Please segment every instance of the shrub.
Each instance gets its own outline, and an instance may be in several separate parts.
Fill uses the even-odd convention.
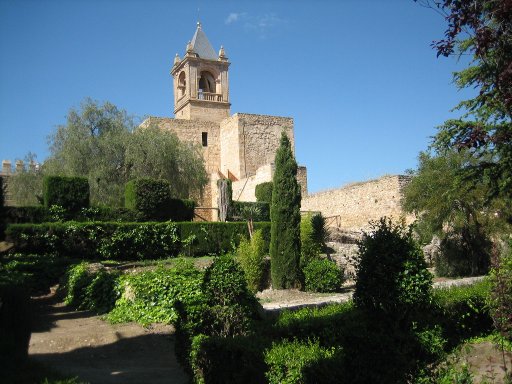
[[[197,335],[192,338],[190,355],[191,369],[195,382],[226,384],[236,384],[240,383],[249,384],[258,384],[266,382],[264,374],[266,367],[262,357],[262,352],[266,341],[261,337],[244,337],[236,336],[232,338],[226,338],[215,336]]]
[[[339,292],[343,283],[343,272],[336,264],[336,263],[327,259],[317,259],[309,262],[303,270],[305,281],[305,287],[306,291],[319,292]]]
[[[187,223],[178,223],[179,233],[180,240],[187,242],[187,244],[183,244],[182,252],[187,256],[220,255],[233,251],[239,243],[241,239],[249,237],[248,230],[246,223],[202,222],[195,222]],[[254,229],[262,229],[262,234],[267,248],[270,236],[270,223],[254,223]]]
[[[194,361],[192,344],[195,336],[202,334],[208,336],[232,337],[251,334],[253,329],[253,321],[257,316],[257,302],[254,296],[248,290],[243,271],[240,266],[230,255],[218,257],[206,270],[201,286],[200,300],[190,303],[180,303],[177,308],[179,314],[176,326],[176,354],[179,360],[189,372],[194,372]]]
[[[50,221],[50,216],[48,208],[44,206],[26,206],[24,207],[5,207],[5,216],[7,223],[11,224],[22,223],[41,223]]]
[[[125,226],[117,225],[111,236],[101,238],[99,250],[99,254],[107,259],[123,259],[127,260],[142,259],[150,259],[168,257],[177,255],[179,251],[179,242],[178,229],[176,224],[171,222],[168,222],[157,225],[146,223],[142,223],[138,225]]]
[[[233,201],[232,203],[229,221],[244,221],[250,219],[254,221],[261,222],[270,220],[270,207],[269,203],[265,202],[247,202]]]
[[[311,219],[312,231],[312,237],[314,242],[319,245],[322,251],[324,251],[329,235],[325,219],[321,213],[317,213],[312,215]]]
[[[83,262],[70,268],[67,274],[66,283],[66,289],[67,293],[64,302],[69,305],[80,309],[85,299],[87,286],[91,283],[93,279],[93,275],[89,269],[89,263]]]
[[[90,198],[89,186],[87,178],[79,177],[47,176],[43,179],[43,192],[44,206],[48,208],[54,205],[62,206],[67,212],[77,213],[80,209],[89,207],[89,196]]]
[[[118,271],[105,269],[101,264],[90,264],[83,262],[70,268],[67,273],[65,287],[67,292],[64,300],[66,304],[82,310],[91,310],[98,314],[108,313],[112,308],[119,295],[117,288],[117,281],[120,275]]]
[[[325,348],[319,345],[318,341],[311,341],[303,342],[295,340],[293,341],[285,341],[273,344],[270,350],[265,352],[265,361],[269,367],[266,376],[270,384],[293,384],[322,383],[335,382],[335,373],[332,369],[326,369],[327,361],[341,358],[341,348]]]
[[[93,275],[92,279],[85,289],[84,299],[80,306],[81,309],[85,309],[93,311],[98,314],[103,314],[111,311],[114,307],[115,303],[119,296],[119,293],[117,289],[118,279],[121,274],[117,271],[112,271],[104,269],[101,269]]]
[[[461,340],[482,335],[491,331],[492,327],[492,322],[487,305],[487,298],[490,292],[490,286],[488,282],[484,281],[472,285],[439,289],[434,290],[433,298],[435,322],[439,323],[444,330],[444,334],[452,346],[457,345]]]
[[[315,232],[315,228],[313,226],[313,218],[314,216],[310,214],[306,214],[301,217],[300,231],[301,245],[301,254],[300,265],[303,270],[312,260],[319,258],[322,248],[322,244],[318,240],[318,236]]]
[[[191,220],[193,217],[193,211],[195,204],[189,200],[171,199],[170,185],[167,180],[141,179],[136,179],[127,183],[125,189],[125,208],[132,209],[138,211],[142,218],[146,220],[154,220],[158,221],[171,219],[178,220]]]
[[[270,246],[272,286],[278,289],[296,287],[300,286],[302,278],[299,266],[300,260],[300,211],[301,191],[296,178],[297,172],[297,166],[288,137],[282,132],[280,146],[276,152],[271,211],[271,241]]]
[[[430,301],[431,296],[432,276],[427,270],[425,261],[422,252],[413,239],[411,231],[407,231],[402,225],[394,225],[389,219],[383,218],[377,223],[373,223],[373,232],[364,234],[362,239],[359,243],[359,254],[360,258],[357,267],[357,277],[354,295],[354,301],[357,306],[375,313],[380,312],[392,317],[406,316],[410,312],[426,306]]]
[[[236,252],[238,260],[241,266],[244,271],[248,287],[253,293],[258,292],[262,286],[263,282],[264,268],[265,244],[261,230],[257,230],[254,234],[251,240],[242,239]]]
[[[47,293],[52,285],[57,284],[69,265],[69,260],[64,259],[52,254],[32,254],[10,253],[2,256],[0,263],[0,285],[13,283],[27,288],[31,294],[36,294]]]
[[[512,342],[512,240],[508,238],[508,241],[503,242],[501,250],[495,249],[490,277],[491,290],[488,301],[490,312],[495,327],[502,337]]]
[[[259,202],[266,202],[270,204],[272,202],[272,198],[273,182],[265,182],[257,185],[256,185],[255,189],[255,193],[256,199]]]
[[[202,286],[202,290],[207,301],[208,305],[212,306],[216,305],[227,306],[234,304],[239,304],[251,311],[254,310],[255,301],[254,297],[248,290],[244,272],[238,262],[232,257],[230,255],[217,257],[212,264],[206,269]]]
[[[492,244],[484,234],[474,229],[466,228],[462,228],[464,235],[452,233],[447,234],[442,240],[440,246],[440,252],[436,255],[435,262],[436,275],[450,277],[483,275],[488,273],[490,264],[490,255]]]

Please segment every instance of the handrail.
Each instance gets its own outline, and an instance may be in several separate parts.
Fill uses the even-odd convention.
[[[211,101],[222,102],[223,100],[222,94],[213,93],[207,92],[203,92],[199,91],[198,94],[198,99],[201,100]]]

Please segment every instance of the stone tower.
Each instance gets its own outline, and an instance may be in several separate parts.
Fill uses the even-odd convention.
[[[224,48],[221,47],[218,56],[215,52],[202,29],[201,25],[198,21],[196,31],[192,40],[187,44],[185,56],[181,59],[177,53],[170,73],[173,77],[174,99],[174,115],[178,119],[210,121],[218,123],[230,116],[228,69],[230,63],[225,55]]]

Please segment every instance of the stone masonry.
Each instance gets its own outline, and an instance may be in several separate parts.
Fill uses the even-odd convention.
[[[376,221],[385,215],[396,220],[403,218],[410,224],[413,220],[413,216],[404,214],[401,205],[401,200],[403,196],[403,188],[411,178],[409,176],[395,175],[393,176],[385,176],[378,179],[365,182],[350,184],[341,188],[312,194],[302,199],[301,210],[306,211],[321,212],[327,219],[327,224],[346,232],[357,232],[369,229],[368,221]]]

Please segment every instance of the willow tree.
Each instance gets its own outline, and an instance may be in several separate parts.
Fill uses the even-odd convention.
[[[274,288],[280,289],[296,287],[300,286],[301,277],[299,264],[300,260],[300,210],[301,192],[296,178],[297,172],[297,166],[288,137],[283,131],[281,138],[280,146],[276,153],[271,210],[271,240],[270,247],[272,284]]]

